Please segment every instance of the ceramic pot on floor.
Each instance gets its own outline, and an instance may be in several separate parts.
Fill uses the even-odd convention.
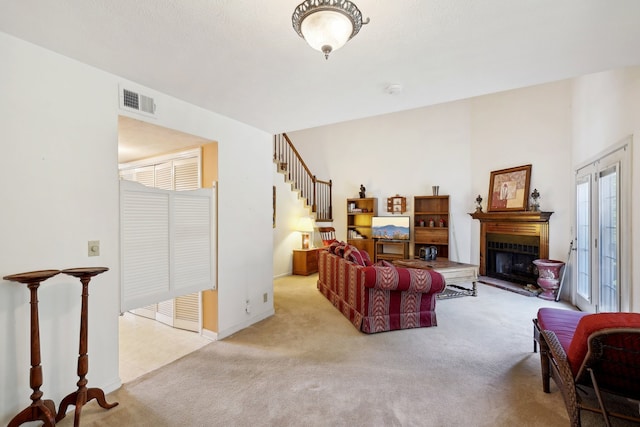
[[[543,291],[538,297],[547,300],[555,301],[560,282],[560,272],[565,263],[561,261],[546,259],[537,259],[533,261],[537,268],[539,275],[536,283],[541,287]]]

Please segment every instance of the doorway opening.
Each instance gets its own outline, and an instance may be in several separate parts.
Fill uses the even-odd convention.
[[[209,343],[211,339],[204,337],[203,331],[217,331],[217,291],[205,291],[179,298],[185,303],[177,304],[172,300],[155,305],[163,308],[152,315],[145,317],[145,306],[136,312],[126,312],[119,318],[119,368],[121,381],[125,383],[167,364]],[[118,121],[118,164],[148,164],[148,159],[161,158],[171,159],[179,152],[198,151],[199,155],[197,162],[181,160],[170,162],[172,168],[160,167],[161,185],[156,187],[174,190],[208,187],[217,180],[217,143],[199,137],[120,115]],[[186,172],[189,188],[181,188],[175,184],[174,175],[184,176]],[[141,175],[149,176],[147,168],[141,168]],[[167,307],[173,308],[171,315],[167,316]],[[149,186],[155,186],[154,183],[143,182]],[[155,177],[151,166],[151,178]],[[198,171],[194,176],[193,170]]]

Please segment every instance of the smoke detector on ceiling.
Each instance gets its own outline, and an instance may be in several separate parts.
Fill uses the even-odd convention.
[[[385,92],[390,95],[394,95],[399,93],[401,92],[403,88],[402,85],[398,84],[390,84],[385,88]]]

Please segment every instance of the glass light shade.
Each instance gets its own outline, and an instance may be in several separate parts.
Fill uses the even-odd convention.
[[[301,24],[300,30],[308,44],[313,48],[324,53],[327,58],[330,53],[340,48],[348,41],[352,34],[353,30],[353,25],[349,18],[340,12],[326,10],[322,10],[311,14],[304,19]]]

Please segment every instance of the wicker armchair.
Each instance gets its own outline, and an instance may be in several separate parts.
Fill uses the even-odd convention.
[[[607,409],[601,392],[605,392],[640,401],[640,313],[603,313],[582,316],[575,329],[570,344],[562,343],[553,330],[539,330],[541,350],[543,382],[543,390],[549,393],[549,382],[548,375],[552,376],[562,393],[572,426],[580,426],[580,411],[585,410],[603,414],[605,425],[610,426],[609,416],[640,422],[640,417],[616,412]],[[599,407],[591,406],[581,398],[579,386],[584,386],[592,388],[597,398]],[[566,334],[566,330],[559,332]]]

